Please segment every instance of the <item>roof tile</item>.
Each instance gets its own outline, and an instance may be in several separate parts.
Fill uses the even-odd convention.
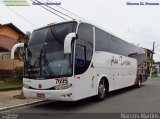
[[[7,36],[3,35],[0,35],[0,46],[2,46],[8,50],[11,51],[11,50],[13,46],[16,42],[16,40]]]

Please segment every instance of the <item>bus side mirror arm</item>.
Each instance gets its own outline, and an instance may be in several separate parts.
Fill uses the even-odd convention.
[[[64,52],[65,54],[70,53],[71,53],[71,46],[73,39],[76,39],[77,38],[77,34],[75,33],[70,33],[65,37],[64,44]]]
[[[16,44],[12,47],[11,52],[11,59],[14,59],[14,54],[17,48],[20,47],[24,47],[24,43],[19,43],[17,44]]]

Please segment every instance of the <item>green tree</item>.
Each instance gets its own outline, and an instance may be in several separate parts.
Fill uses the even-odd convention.
[[[30,32],[26,32],[26,34],[24,35],[19,35],[18,40],[17,38],[17,43],[21,43],[28,44],[28,43],[30,36],[31,33]],[[16,53],[18,60],[23,61],[24,61],[24,48],[17,48],[15,53]],[[22,76],[18,76],[20,75],[23,75],[23,67],[16,67],[14,70],[14,72],[17,74],[15,74],[17,78]],[[25,99],[24,95],[23,90],[21,90],[21,94],[19,95],[14,96],[14,97],[22,99]],[[20,80],[23,78],[19,79]]]
[[[31,33],[27,31],[25,35],[19,35],[18,40],[17,38],[17,43],[21,43],[28,44],[29,38]],[[24,61],[24,48],[17,48],[16,52],[14,53],[16,53],[18,57],[17,56],[18,60],[23,61]]]

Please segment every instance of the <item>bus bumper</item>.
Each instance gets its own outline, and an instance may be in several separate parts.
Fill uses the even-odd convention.
[[[28,98],[40,99],[47,100],[53,100],[68,101],[75,101],[75,98],[74,100],[73,95],[70,88],[69,89],[59,90],[36,90],[28,89],[23,87],[23,92],[25,97]]]

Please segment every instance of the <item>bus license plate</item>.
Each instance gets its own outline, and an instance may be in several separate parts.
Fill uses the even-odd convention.
[[[37,97],[40,98],[45,98],[45,94],[39,93],[37,93]]]

